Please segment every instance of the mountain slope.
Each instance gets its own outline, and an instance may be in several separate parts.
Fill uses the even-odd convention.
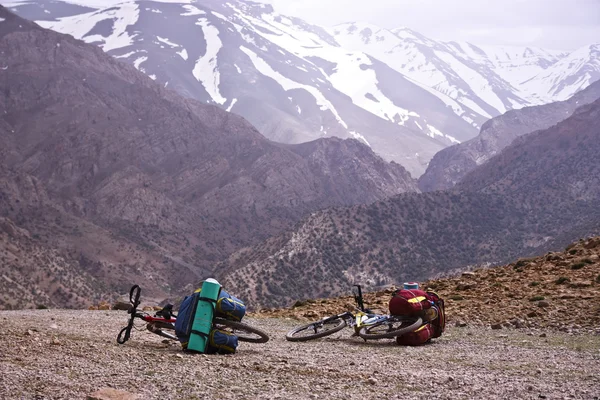
[[[453,191],[402,194],[373,204],[327,210],[312,215],[293,229],[258,246],[245,249],[233,255],[223,267],[226,285],[243,297],[263,306],[286,305],[293,299],[312,297],[325,297],[339,293],[355,281],[374,286],[409,280],[422,280],[445,271],[474,264],[499,263],[520,256],[536,254],[565,245],[575,239],[600,232],[600,159],[596,156],[600,150],[600,99],[588,105],[580,107],[571,117],[548,129],[520,137],[502,152],[474,171]]]
[[[212,104],[244,116],[267,137],[280,142],[297,143],[328,136],[353,137],[364,141],[386,160],[395,160],[404,166],[416,177],[422,174],[433,155],[444,147],[473,138],[487,119],[514,108],[545,103],[581,89],[596,79],[597,54],[584,59],[579,69],[568,68],[570,64],[549,68],[572,55],[542,49],[476,46],[472,44],[437,42],[408,29],[385,30],[371,25],[355,23],[342,25],[326,30],[295,18],[276,14],[271,6],[247,1],[189,0],[124,1],[112,0],[89,2],[71,0],[47,2],[39,0],[12,0],[7,3],[18,13],[47,27],[99,45],[110,54],[131,63],[149,76],[189,97]],[[563,85],[548,95],[539,89]],[[591,76],[581,78],[587,69]]]
[[[383,161],[367,146],[355,140],[324,139],[318,142],[312,152],[302,148],[270,142],[244,119],[215,107],[186,99],[152,81],[136,69],[105,54],[100,48],[40,27],[0,8],[0,50],[3,55],[0,71],[0,139],[2,158],[0,165],[0,216],[24,234],[12,237],[13,245],[23,249],[37,246],[65,261],[63,271],[81,271],[81,276],[60,283],[66,297],[53,296],[56,284],[41,278],[38,289],[24,286],[9,304],[20,307],[31,305],[30,291],[46,291],[35,298],[48,305],[81,306],[81,281],[94,282],[87,274],[106,284],[88,292],[88,300],[102,293],[123,291],[134,282],[147,287],[149,295],[164,295],[212,271],[215,262],[240,247],[255,243],[282,230],[312,211],[334,205],[367,203],[404,191],[416,190],[415,183],[403,167]],[[2,265],[13,275],[22,267],[12,263]],[[43,274],[45,264],[36,264],[30,275]]]
[[[564,101],[510,111],[500,116],[493,118],[484,124],[479,135],[471,140],[447,148],[437,153],[430,162],[426,172],[419,179],[419,186],[421,190],[426,191],[449,189],[459,182],[471,171],[475,169],[497,154],[519,136],[538,130],[548,128],[570,116],[578,107],[592,102],[600,97],[600,82],[595,82],[569,99]]]

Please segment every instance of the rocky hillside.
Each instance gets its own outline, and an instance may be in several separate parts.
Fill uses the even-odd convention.
[[[491,268],[481,268],[453,274],[449,277],[428,280],[421,283],[421,288],[435,291],[444,299],[449,323],[453,325],[486,325],[498,330],[507,327],[526,328],[550,328],[579,333],[587,331],[599,333],[600,321],[600,236],[572,243],[562,251],[548,253],[542,256],[522,259],[507,265]],[[287,309],[263,309],[255,315],[267,317],[289,317],[305,321],[331,315],[345,309],[352,310],[355,304],[352,296],[324,299],[300,299]],[[364,294],[366,306],[378,312],[386,313],[389,300],[396,287]]]
[[[578,238],[600,233],[600,160],[597,156],[600,152],[600,99],[580,108],[569,118],[549,129],[522,136],[498,155],[466,177],[456,190],[425,193],[408,193],[368,205],[327,210],[314,214],[283,235],[234,254],[222,267],[226,274],[227,286],[233,287],[247,298],[264,306],[289,305],[292,300],[302,297],[327,297],[339,293],[354,282],[376,285],[408,280],[423,280],[438,273],[460,267],[486,263],[499,264],[520,256],[538,254],[561,247]]]
[[[385,162],[367,146],[355,140],[326,139],[297,148],[268,141],[244,119],[209,105],[188,100],[158,84],[134,68],[105,54],[100,48],[30,23],[0,7],[0,50],[3,54],[0,72],[0,140],[2,156],[0,163],[0,216],[26,234],[8,237],[18,247],[27,249],[29,239],[64,258],[82,272],[81,278],[90,282],[87,273],[105,282],[107,289],[122,292],[134,282],[142,281],[157,295],[162,295],[210,272],[215,262],[241,247],[256,243],[288,227],[307,213],[330,206],[373,202],[397,193],[418,190],[409,174],[400,165]],[[53,296],[54,284],[44,277],[48,264],[31,263],[41,277],[36,287],[19,286],[10,304],[22,307],[36,305],[29,298],[48,305],[71,306],[75,303]],[[59,284],[72,300],[81,294],[76,278]],[[93,285],[89,300],[105,291],[100,285]],[[2,264],[18,275],[18,264]],[[11,285],[5,279],[2,288]]]
[[[430,162],[424,175],[419,178],[419,186],[421,190],[426,191],[449,189],[458,183],[470,172],[500,152],[518,137],[537,130],[546,129],[569,117],[580,106],[591,103],[600,97],[600,82],[595,82],[585,89],[577,93],[568,100],[514,110],[509,111],[502,115],[491,119],[482,126],[480,134],[476,137],[465,142],[444,149],[436,154]]]

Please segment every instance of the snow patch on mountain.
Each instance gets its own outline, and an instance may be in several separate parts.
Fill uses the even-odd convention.
[[[370,144],[364,136],[357,132],[352,130],[350,130],[349,133],[353,138],[363,141],[364,143],[370,147],[372,146]]]
[[[489,83],[488,80],[476,71],[468,67],[451,54],[439,51],[434,51],[434,54],[440,59],[447,63],[453,71],[457,73],[460,77],[475,93],[479,97],[492,106],[501,113],[505,113],[506,109],[503,103],[494,92]],[[479,113],[487,117],[491,118],[491,115],[482,110]]]
[[[177,44],[170,41],[166,38],[163,38],[159,36],[156,36],[156,37],[158,41],[167,45],[171,47],[172,48],[176,48],[181,46]]]
[[[233,107],[237,101],[237,98],[233,98],[233,99],[230,104],[227,108],[226,111],[230,112]]]
[[[186,12],[179,15],[184,16],[189,16],[202,15],[206,14],[205,11],[201,10],[196,7],[192,5],[187,4],[182,6],[186,11]]]
[[[176,53],[179,55],[180,55],[183,60],[188,60],[188,53],[186,49],[184,48]]]
[[[331,102],[326,99],[320,91],[313,87],[296,82],[284,76],[275,70],[264,60],[251,50],[243,46],[239,47],[250,59],[257,70],[262,74],[274,80],[286,91],[297,89],[301,89],[306,91],[314,97],[321,110],[328,110],[333,113],[334,116],[340,125],[347,129],[349,127],[342,119]]]
[[[136,59],[133,64],[136,69],[140,70],[140,65],[144,62],[148,60],[148,58],[147,56],[143,56]]]
[[[45,28],[54,30],[71,35],[77,39],[81,39],[88,43],[94,43],[99,42],[104,51],[108,51],[121,48],[132,45],[136,35],[129,35],[127,28],[137,22],[140,13],[139,6],[135,3],[124,3],[116,7],[99,12],[92,12],[68,17],[58,18],[57,21],[36,21],[39,25]],[[113,27],[111,33],[107,38],[99,34],[91,35],[87,35],[98,23],[107,20],[113,20]]]
[[[227,99],[221,95],[219,88],[220,80],[220,73],[217,64],[217,55],[222,46],[222,43],[219,37],[219,30],[214,26],[205,18],[199,18],[195,25],[201,26],[206,43],[206,53],[197,59],[196,63],[192,72],[194,76],[204,87],[212,99],[218,104],[224,104]]]
[[[428,134],[429,136],[433,138],[433,137],[438,136],[443,137],[451,141],[452,143],[457,144],[461,143],[459,140],[449,135],[443,133],[432,125],[427,124]]]

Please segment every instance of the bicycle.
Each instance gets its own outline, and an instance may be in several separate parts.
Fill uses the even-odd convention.
[[[398,316],[374,314],[370,310],[365,309],[361,286],[359,285],[352,285],[358,289],[354,296],[357,305],[355,312],[346,312],[324,318],[318,321],[313,322],[294,328],[286,334],[287,341],[307,341],[331,335],[339,331],[347,326],[354,328],[356,334],[365,340],[391,338],[416,330],[423,324],[423,319],[419,316]]]
[[[179,340],[174,332],[177,315],[172,311],[173,305],[169,304],[156,312],[154,316],[144,312],[139,312],[137,309],[140,303],[141,288],[135,284],[130,290],[130,301],[131,305],[128,311],[130,315],[128,323],[119,333],[117,337],[117,342],[122,345],[129,340],[135,319],[140,319],[146,322],[146,329],[151,332],[165,338],[173,340]],[[268,335],[261,330],[243,323],[222,318],[216,317],[213,320],[213,328],[231,333],[237,336],[239,341],[253,343],[266,343],[269,339]]]

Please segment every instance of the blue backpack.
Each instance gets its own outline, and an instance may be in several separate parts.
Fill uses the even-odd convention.
[[[192,323],[195,313],[201,289],[197,289],[192,295],[186,297],[183,301],[180,306],[175,325],[175,332],[184,349],[187,349],[187,345],[189,340],[192,327]],[[241,300],[231,295],[223,289],[221,289],[215,308],[215,317],[223,318],[237,321],[241,321],[246,311],[246,306]],[[212,329],[209,335],[209,340],[206,353],[217,353],[224,354],[235,353],[238,344],[238,340],[237,336],[228,332],[217,329]]]

